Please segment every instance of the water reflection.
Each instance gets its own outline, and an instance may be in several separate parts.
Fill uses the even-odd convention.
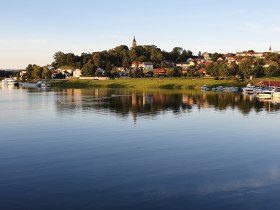
[[[219,110],[236,109],[245,115],[248,115],[251,111],[260,112],[264,111],[269,112],[277,112],[280,108],[280,100],[267,100],[265,101],[257,100],[254,96],[234,93],[220,93],[210,92],[206,93],[198,92],[171,92],[161,91],[147,92],[123,90],[103,89],[86,90],[76,89],[67,89],[57,95],[57,107],[59,111],[68,111],[70,112],[77,109],[86,110],[92,109],[104,113],[114,113],[122,117],[127,117],[131,114],[136,122],[138,116],[156,116],[170,110],[176,115],[181,113],[190,112],[194,109],[204,110],[211,109]]]

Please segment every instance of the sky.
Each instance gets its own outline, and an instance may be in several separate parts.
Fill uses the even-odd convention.
[[[274,51],[280,51],[280,17],[279,13],[280,1],[274,0],[237,0],[233,1],[221,0],[148,0],[67,0],[0,0],[0,69],[23,69],[29,64],[47,65],[52,63],[54,52],[61,51],[66,53],[71,52],[79,55],[83,52],[87,53],[110,49],[123,44],[130,46],[134,35],[139,45],[155,45],[164,50],[169,51],[174,47],[180,47],[192,51],[195,55],[199,52],[219,52],[223,53],[240,51],[252,49],[256,51],[267,51],[271,45]]]

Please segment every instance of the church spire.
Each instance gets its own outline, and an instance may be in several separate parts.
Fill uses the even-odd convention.
[[[133,48],[137,47],[137,43],[135,37],[134,35],[134,37],[131,48]]]
[[[269,52],[272,52],[272,47],[270,45]]]

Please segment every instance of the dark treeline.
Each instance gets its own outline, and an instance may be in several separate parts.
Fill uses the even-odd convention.
[[[233,53],[234,61],[230,62],[229,61],[224,54],[216,53],[210,54],[209,60],[201,62],[199,61],[204,59],[200,51],[197,56],[194,56],[192,52],[179,47],[174,47],[172,51],[168,52],[162,50],[156,46],[152,45],[142,46],[138,46],[130,49],[124,44],[113,49],[91,53],[83,53],[79,56],[72,53],[57,52],[54,56],[54,61],[52,65],[57,68],[64,66],[82,69],[82,75],[87,76],[96,75],[98,67],[105,70],[105,75],[109,76],[117,72],[117,67],[121,67],[125,69],[130,69],[132,61],[147,62],[152,62],[155,68],[173,68],[170,72],[165,75],[170,76],[189,76],[193,77],[198,76],[203,76],[202,69],[205,69],[205,73],[213,77],[217,78],[221,77],[226,78],[232,77],[247,78],[253,77],[258,78],[266,76],[269,77],[280,76],[280,55],[276,53],[268,53],[262,58],[252,56],[236,57]],[[195,63],[193,66],[190,66],[186,69],[176,67],[176,63],[185,62],[191,57]]]
[[[6,78],[11,77],[15,75],[15,72],[14,71],[10,71],[0,70],[0,78]]]
[[[275,77],[280,76],[280,54],[276,53],[263,53],[262,57],[252,56],[243,56],[232,54],[222,54],[218,53],[208,54],[208,59],[200,51],[196,57],[192,52],[181,47],[174,47],[170,52],[164,51],[154,45],[135,46],[129,49],[126,45],[120,45],[113,49],[90,53],[83,53],[79,56],[72,53],[57,52],[53,55],[54,59],[51,70],[61,69],[81,69],[82,76],[105,76],[114,78],[120,76],[120,72],[126,71],[126,76],[133,77],[146,77],[150,72],[149,76],[186,77],[196,77],[209,76],[220,79],[236,78],[247,79],[251,77],[257,78],[264,77]],[[26,69],[26,73],[21,78],[22,81],[30,80],[55,78],[61,78],[65,77],[65,72],[59,72],[51,71],[48,65],[43,67],[31,64]],[[151,62],[154,69],[163,68],[167,71],[163,75],[154,71],[147,72],[140,68],[132,68],[132,62]],[[249,52],[254,53],[251,49]],[[181,63],[182,65],[175,65]]]
[[[260,78],[265,76],[268,77],[275,77],[280,76],[280,55],[276,53],[267,53],[264,58],[259,58],[251,56],[237,57],[239,58],[230,63],[225,59],[223,55],[220,54],[220,60],[214,59],[214,53],[212,56],[211,62],[208,66],[203,65],[206,69],[208,74],[214,77],[221,77],[226,78],[232,76],[237,76],[240,78],[250,78],[251,76],[255,78]]]
[[[85,76],[95,75],[97,69],[100,68],[104,69],[106,75],[112,74],[117,67],[122,67],[125,69],[130,69],[132,61],[147,62],[152,62],[155,68],[165,68],[172,67],[176,63],[185,61],[189,58],[194,58],[193,53],[184,49],[180,47],[176,47],[170,52],[163,51],[159,48],[153,45],[142,46],[138,46],[130,49],[125,45],[121,45],[113,49],[90,53],[83,53],[79,56],[72,53],[67,53],[59,52],[55,53],[54,57],[54,61],[52,65],[56,68],[60,67],[65,66],[76,68],[80,68],[82,70],[82,74]]]

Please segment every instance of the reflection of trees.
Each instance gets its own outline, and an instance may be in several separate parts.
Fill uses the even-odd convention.
[[[102,112],[113,113],[125,118],[131,114],[135,120],[139,116],[155,116],[166,111],[171,111],[175,114],[183,113],[194,108],[203,109],[213,108],[219,110],[225,110],[229,108],[234,109],[238,109],[242,114],[247,114],[254,110],[257,112],[264,110],[271,111],[275,111],[279,109],[279,104],[276,104],[258,101],[253,97],[240,94],[224,93],[217,93],[213,92],[203,93],[192,92],[184,93],[170,93],[158,91],[159,92],[146,92],[122,90],[105,89],[83,90],[71,90],[69,89],[58,95],[57,106],[60,111],[70,111],[76,109],[89,110],[89,109]]]

